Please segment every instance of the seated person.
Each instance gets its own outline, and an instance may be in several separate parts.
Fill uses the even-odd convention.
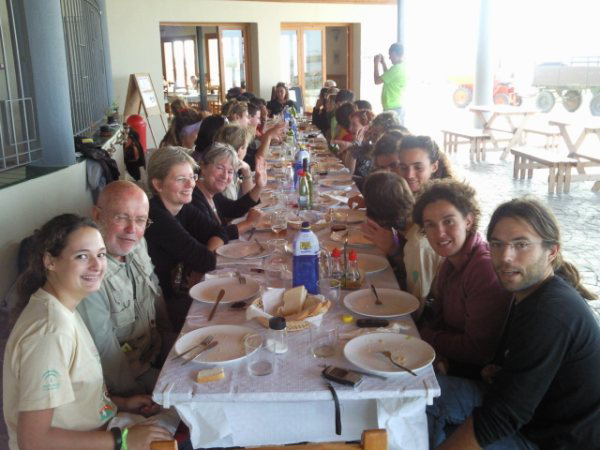
[[[253,137],[252,130],[248,127],[243,127],[233,124],[222,127],[216,134],[214,138],[214,143],[221,143],[230,145],[237,153],[236,167],[233,167],[234,172],[230,183],[223,193],[228,198],[234,201],[251,190],[254,186],[251,168],[244,160],[248,146]]]
[[[343,160],[344,164],[352,174],[363,177],[367,176],[370,170],[371,164],[371,159],[370,154],[373,146],[365,141],[373,138],[369,133],[370,125],[373,120],[374,116],[372,112],[367,110],[357,110],[351,114],[350,118],[351,124],[350,132],[354,135],[354,142],[346,152]]]
[[[254,172],[257,157],[265,159],[272,141],[277,141],[286,125],[282,122],[277,123],[267,130],[263,132],[263,128],[261,126],[261,111],[260,107],[253,103],[248,103],[249,124],[248,127],[253,131],[254,137],[247,148],[244,160]]]
[[[153,153],[149,159],[148,168],[148,184],[153,196],[150,202],[149,216],[153,223],[146,231],[145,235],[148,245],[148,250],[165,297],[169,318],[175,331],[179,331],[183,325],[191,300],[187,295],[188,289],[200,279],[202,274],[215,268],[216,260],[215,250],[228,241],[227,236],[222,228],[213,224],[203,212],[191,205],[193,190],[198,177],[195,172],[198,166],[182,147],[164,147]]]
[[[246,128],[249,124],[248,103],[235,100],[233,100],[227,109],[226,117],[231,125],[237,125]]]
[[[329,126],[327,123],[327,118],[326,103],[327,101],[326,96],[328,91],[328,87],[324,87],[320,90],[319,97],[315,105],[312,112],[312,124],[315,125],[325,136],[326,130]]]
[[[158,376],[160,367],[161,339],[160,331],[168,335],[170,327],[162,295],[143,236],[148,223],[149,201],[143,190],[133,183],[120,180],[108,184],[101,193],[92,214],[102,233],[107,251],[107,270],[100,289],[90,294],[79,304],[77,309],[91,334],[98,349],[104,374],[104,379],[110,392],[118,395],[151,394]],[[167,345],[172,343],[172,339],[167,339]]]
[[[259,109],[260,113],[260,121],[257,125],[257,131],[260,133],[257,135],[261,136],[264,130],[264,126],[268,117],[268,110],[266,106],[266,101],[261,98],[255,97],[249,101],[249,105],[251,104],[255,107]]]
[[[487,384],[454,377],[439,377],[443,395],[434,400],[434,405],[427,408],[432,447],[440,444],[439,449],[493,448],[530,449],[600,449],[600,383],[596,374],[600,373],[600,329],[584,299],[596,299],[581,283],[577,269],[562,258],[560,228],[550,209],[534,199],[523,198],[510,201],[499,206],[493,214],[487,232],[493,265],[501,284],[514,295],[514,301],[495,364],[485,367],[482,373]],[[446,424],[452,425],[455,431],[445,442]]]
[[[265,163],[261,158],[257,160],[256,182],[250,191],[235,201],[224,196],[223,192],[232,179],[237,159],[237,154],[229,144],[215,143],[209,150],[204,153],[200,164],[201,174],[194,189],[192,204],[206,215],[214,226],[222,226],[226,231],[228,239],[237,239],[239,235],[254,228],[262,216],[260,212],[251,208],[259,203],[261,193],[267,181]],[[237,224],[227,224],[232,219],[240,217],[249,214],[245,220]]]
[[[169,146],[180,146],[189,149],[193,149],[198,135],[202,120],[202,118],[198,112],[191,108],[184,108],[175,113],[173,120],[171,122],[169,129],[160,144],[160,147]]]
[[[511,294],[501,286],[493,268],[488,244],[477,231],[480,212],[473,189],[467,185],[451,179],[431,181],[421,192],[413,208],[413,221],[422,228],[433,250],[446,260],[441,264],[432,289],[433,303],[424,313],[418,327],[421,338],[431,344],[436,352],[437,363],[436,367],[439,372],[478,378],[481,368],[493,359],[510,308]]]
[[[335,115],[335,112],[339,106],[343,104],[348,102],[352,103],[354,99],[354,95],[352,91],[345,89],[340,90],[335,94],[333,109],[330,109],[330,123],[328,133],[326,136],[327,140],[331,143],[336,137],[338,132],[337,127],[337,119]]]
[[[360,99],[354,101],[357,111],[362,111],[364,110],[373,112],[372,111],[372,106],[370,102],[366,100],[360,100]]]
[[[106,259],[104,243],[95,223],[89,219],[70,214],[65,214],[52,219],[34,234],[28,267],[18,280],[19,292],[27,303],[9,336],[3,361],[3,409],[9,437],[8,447],[12,449],[43,449],[88,448],[113,450],[124,437],[127,448],[149,448],[151,441],[173,439],[164,428],[151,424],[142,424],[123,430],[116,428],[110,431],[106,429],[108,422],[117,414],[117,410],[147,415],[157,413],[159,408],[147,394],[125,398],[107,394],[98,352],[91,337],[76,308],[84,297],[99,289],[106,269]]]
[[[351,132],[351,122],[350,115],[357,110],[353,103],[347,102],[337,106],[335,113],[337,124],[336,134],[333,140],[333,143],[338,145],[340,149],[340,157],[343,153],[354,141],[354,136]]]
[[[220,128],[227,124],[225,117],[218,115],[211,115],[203,120],[200,126],[195,145],[194,151],[192,155],[195,160],[199,161],[203,152],[211,146],[214,141],[214,136]]]
[[[385,172],[375,172],[368,176],[364,185],[365,200],[367,207],[368,223],[362,226],[366,236],[370,238],[378,248],[388,256],[400,285],[402,289],[414,295],[423,302],[430,291],[431,285],[443,258],[434,252],[425,236],[420,231],[420,227],[413,223],[411,215],[414,202],[413,195],[404,179],[397,174]],[[392,235],[392,240],[379,238],[385,234],[374,231],[380,228],[387,229]]]
[[[267,108],[269,112],[270,117],[280,114],[283,110],[285,106],[293,108],[297,111],[297,106],[293,101],[289,99],[289,91],[285,83],[281,82],[278,82],[274,90],[271,100],[267,104]]]

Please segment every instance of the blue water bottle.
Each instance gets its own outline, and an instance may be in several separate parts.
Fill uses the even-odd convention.
[[[308,293],[316,295],[319,293],[317,283],[319,276],[319,253],[320,249],[319,242],[316,235],[311,231],[310,222],[303,222],[301,230],[297,234],[294,240],[293,249],[293,287],[303,285],[307,289]]]

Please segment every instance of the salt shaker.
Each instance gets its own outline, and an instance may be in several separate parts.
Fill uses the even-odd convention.
[[[270,334],[269,338],[273,343],[272,345],[268,345],[267,349],[271,350],[278,354],[282,353],[286,353],[288,350],[288,343],[287,334],[286,321],[284,317],[272,317],[269,321]]]

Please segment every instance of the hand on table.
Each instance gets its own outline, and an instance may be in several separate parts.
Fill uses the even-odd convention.
[[[245,220],[247,222],[250,224],[255,225],[259,223],[263,216],[262,212],[253,208],[248,211],[247,216]]]
[[[373,242],[375,246],[385,253],[387,255],[393,254],[396,248],[396,244],[394,240],[393,232],[389,229],[382,227],[370,218],[362,226],[362,230],[365,236]]]
[[[125,404],[123,409],[127,412],[138,414],[148,417],[157,413],[160,411],[160,405],[153,402],[150,395],[134,395],[124,399]]]
[[[364,198],[359,194],[349,198],[348,203],[349,207],[353,209],[356,208],[364,208],[366,205]]]

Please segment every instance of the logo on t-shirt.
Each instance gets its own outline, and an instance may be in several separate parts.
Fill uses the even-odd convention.
[[[54,369],[50,369],[45,372],[42,376],[42,389],[45,391],[49,391],[56,390],[60,388],[60,373]]]

